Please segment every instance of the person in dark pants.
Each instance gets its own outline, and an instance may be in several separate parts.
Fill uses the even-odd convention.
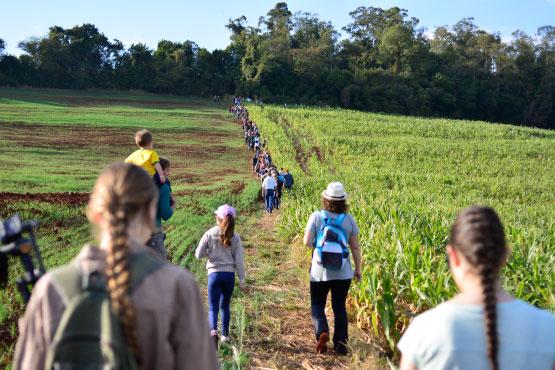
[[[347,195],[342,184],[338,182],[328,184],[327,188],[322,194],[322,210],[314,212],[310,217],[305,230],[304,244],[314,249],[310,271],[311,314],[317,340],[316,353],[323,353],[327,351],[327,343],[329,339],[329,329],[325,312],[327,296],[330,291],[335,322],[333,340],[335,352],[341,355],[347,355],[348,329],[348,324],[346,308],[346,299],[353,276],[358,282],[361,277],[361,255],[358,237],[359,231],[357,224],[351,215],[347,213],[348,209],[346,201]],[[335,257],[330,257],[333,253],[329,252],[328,246],[334,243],[342,245]],[[342,237],[330,238],[326,230],[335,230]],[[355,266],[354,272],[349,258],[352,253]],[[335,261],[334,265],[327,261]],[[328,227],[333,224],[333,228]]]
[[[274,200],[275,188],[277,187],[277,183],[271,173],[264,178],[262,185],[262,189],[265,201],[265,205],[267,212],[272,213],[274,206]]]
[[[293,176],[290,174],[288,169],[284,169],[285,173],[283,174],[284,180],[284,186],[287,190],[291,190],[294,183]]]
[[[197,259],[208,257],[207,267],[208,273],[208,293],[210,334],[217,344],[218,338],[218,316],[220,309],[222,312],[221,340],[226,343],[229,339],[230,309],[230,303],[235,283],[235,272],[237,272],[241,289],[245,289],[244,249],[239,235],[234,232],[236,213],[234,208],[226,204],[219,207],[216,212],[217,225],[206,232],[201,239],[195,253]]]

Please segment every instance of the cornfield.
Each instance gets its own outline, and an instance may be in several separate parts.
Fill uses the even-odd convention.
[[[302,233],[309,214],[320,206],[320,194],[330,181],[343,181],[349,194],[350,209],[361,230],[360,238],[363,251],[363,277],[361,283],[354,285],[351,292],[351,311],[360,326],[372,332],[378,344],[389,354],[395,354],[395,345],[413,316],[453,296],[457,292],[445,259],[445,248],[449,228],[459,210],[471,204],[482,204],[494,207],[503,219],[512,254],[508,265],[504,270],[504,286],[517,297],[543,308],[555,309],[555,132],[480,122],[431,119],[364,113],[333,109],[285,108],[250,106],[251,117],[261,128],[263,137],[270,138],[269,146],[276,163],[288,167],[295,178],[295,191],[288,197],[280,219],[280,231],[284,237],[291,238]]]

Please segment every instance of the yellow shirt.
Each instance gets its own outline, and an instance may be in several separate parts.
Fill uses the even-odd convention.
[[[141,167],[147,171],[152,177],[156,172],[154,165],[160,161],[158,155],[156,151],[152,149],[139,149],[132,153],[125,161],[127,163],[131,163]]]

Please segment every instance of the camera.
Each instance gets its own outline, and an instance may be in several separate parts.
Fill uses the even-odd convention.
[[[16,286],[25,303],[29,301],[32,288],[45,272],[43,261],[35,239],[35,231],[39,226],[39,222],[35,221],[22,221],[20,216],[17,214],[9,218],[0,222],[0,288],[5,288],[8,282],[8,277],[9,257],[19,257],[24,270],[24,275],[16,280]]]

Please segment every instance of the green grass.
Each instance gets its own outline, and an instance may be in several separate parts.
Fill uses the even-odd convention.
[[[190,269],[202,282],[206,275],[204,263],[194,260],[193,252],[200,237],[207,227],[214,222],[213,210],[222,203],[234,204],[242,213],[251,209],[258,196],[258,183],[251,179],[240,129],[223,105],[200,99],[189,99],[140,93],[127,93],[107,91],[81,91],[12,89],[0,88],[0,169],[4,175],[0,179],[0,193],[45,193],[90,192],[99,172],[108,164],[125,159],[136,147],[134,143],[134,131],[146,127],[153,133],[155,150],[172,161],[172,187],[178,207],[173,218],[163,226],[167,231],[166,245],[172,262]],[[5,202],[0,194],[0,219],[18,212],[26,219],[36,218],[42,221],[37,240],[43,254],[47,269],[66,263],[77,254],[84,243],[93,240],[84,212],[84,205],[57,204],[38,200]],[[8,289],[0,292],[0,364],[8,365],[16,335],[16,319],[22,312],[23,306],[14,288],[13,278],[21,274],[18,261],[12,259],[10,269],[11,284]]]
[[[269,144],[276,162],[289,167],[295,176],[296,190],[283,208],[280,233],[287,238],[301,234],[310,213],[319,207],[321,192],[330,181],[342,181],[346,186],[352,213],[360,227],[364,262],[362,283],[353,287],[351,294],[351,308],[361,326],[373,332],[384,350],[393,354],[395,344],[413,315],[434,306],[456,294],[445,259],[445,246],[449,228],[459,210],[471,204],[483,204],[495,207],[504,222],[512,254],[509,264],[504,270],[504,285],[511,293],[537,306],[555,311],[555,132],[543,130],[477,122],[435,119],[424,119],[390,115],[360,113],[349,110],[265,107],[251,106],[251,118],[260,125],[263,136],[271,138]]]

